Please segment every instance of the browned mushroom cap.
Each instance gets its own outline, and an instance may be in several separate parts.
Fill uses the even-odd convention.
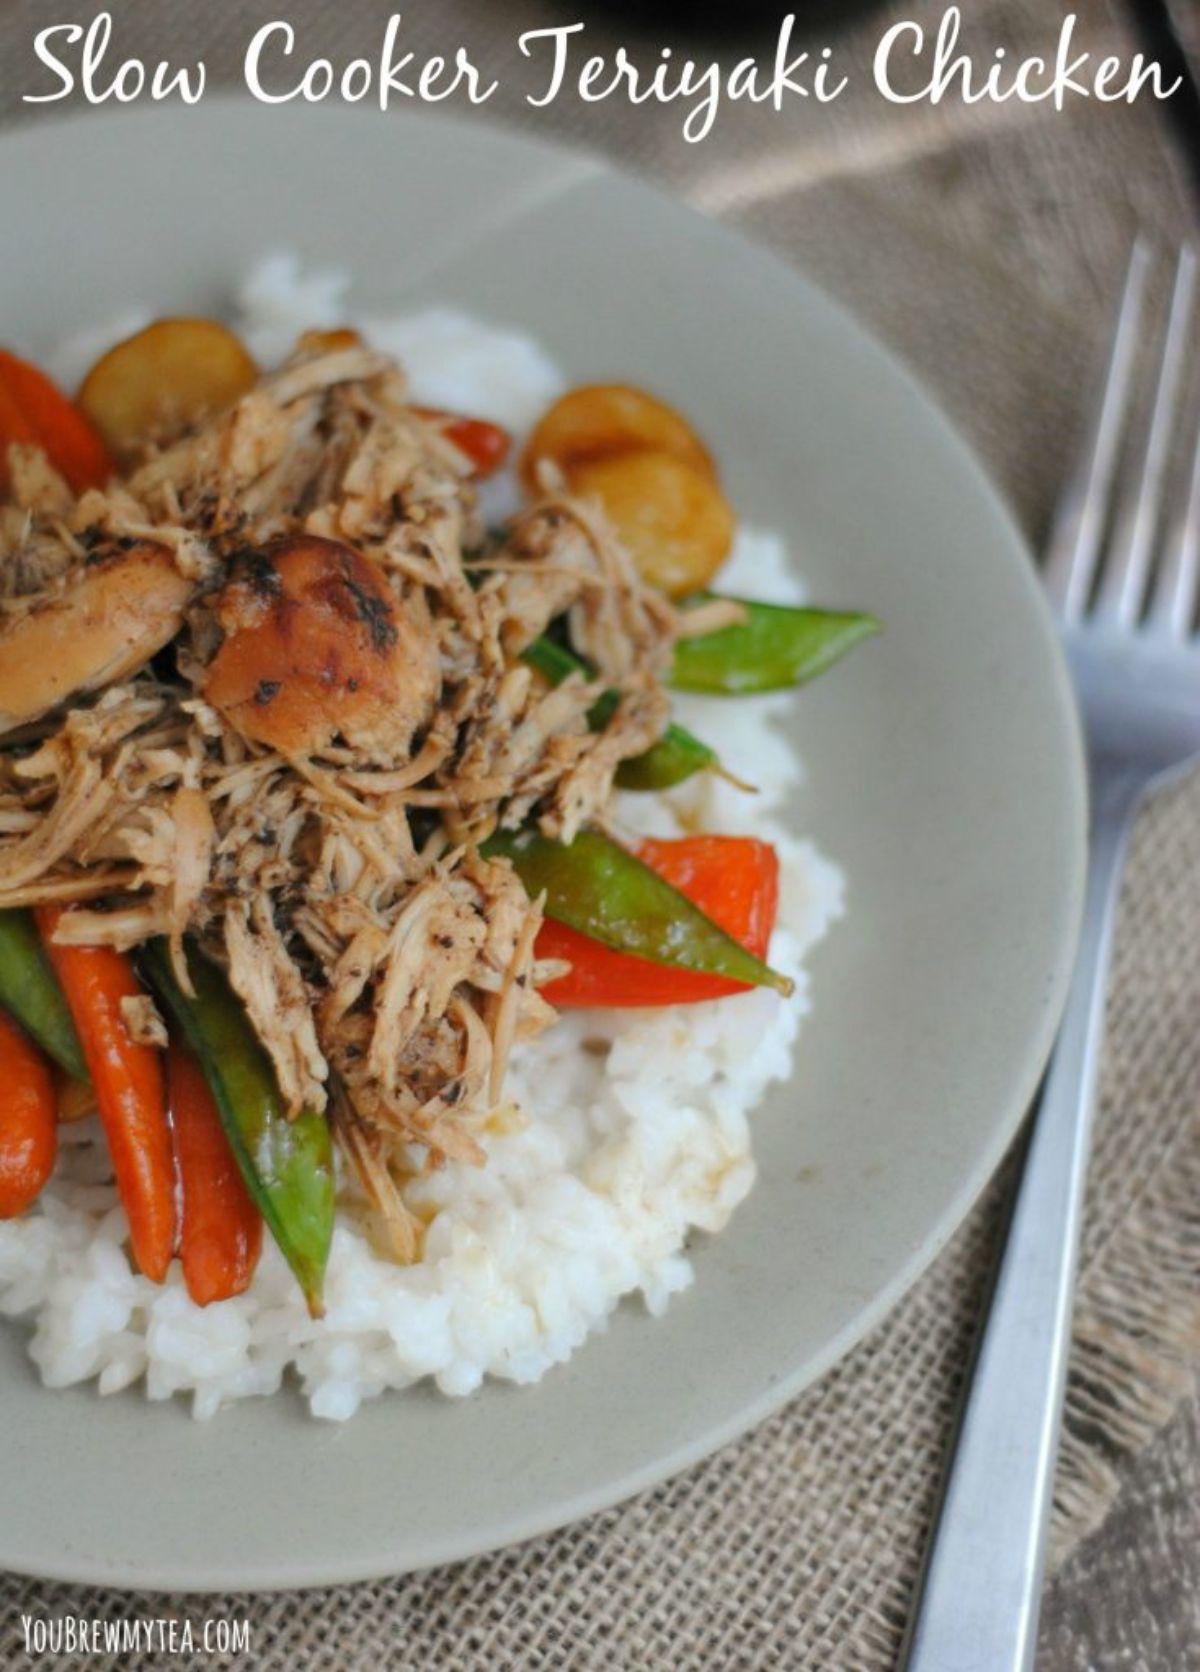
[[[179,571],[168,548],[153,542],[142,541],[71,570],[62,588],[24,604],[0,622],[0,734],[37,718],[75,694],[94,691],[138,670],[178,633],[193,586]]]
[[[375,758],[399,759],[407,751],[415,731],[429,719],[440,686],[435,643],[413,621],[377,566],[347,544],[308,535],[285,538],[241,561],[216,601],[216,613],[226,636],[209,667],[204,695],[240,733],[294,758],[319,754],[337,738]]]

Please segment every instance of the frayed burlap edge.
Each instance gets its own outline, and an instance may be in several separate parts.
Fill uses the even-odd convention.
[[[1200,1124],[1191,1121],[1164,1158],[1153,1184],[1080,1286],[1050,1536],[1050,1570],[1060,1565],[1079,1541],[1099,1526],[1121,1487],[1120,1460],[1144,1450],[1195,1386],[1195,1365],[1200,1354]]]
[[[1102,1093],[1092,1168],[1049,1552],[1051,1571],[1106,1517],[1132,1460],[1148,1447],[1194,1388],[1200,1354],[1200,1064],[1195,1023],[1200,1014],[1200,945],[1192,929],[1200,864],[1200,775],[1193,774],[1154,797],[1135,826],[1114,951]]]
[[[1149,1187],[1080,1284],[1050,1539],[1050,1566],[1054,1570],[1104,1518],[1121,1488],[1120,1462],[1143,1451],[1194,1387],[1200,1348],[1200,1123],[1191,1118],[1163,1157]]]

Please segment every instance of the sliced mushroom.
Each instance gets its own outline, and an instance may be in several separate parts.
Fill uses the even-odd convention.
[[[0,621],[0,734],[36,719],[74,694],[90,692],[130,675],[151,659],[179,630],[194,585],[179,572],[168,548],[153,542],[141,541],[71,570],[56,589],[29,599]]]
[[[433,633],[422,631],[376,565],[346,544],[314,536],[287,537],[242,562],[215,602],[217,618],[226,635],[209,668],[204,695],[240,733],[296,759],[322,753],[337,737],[378,759],[404,757],[418,728],[429,720],[440,686]]]

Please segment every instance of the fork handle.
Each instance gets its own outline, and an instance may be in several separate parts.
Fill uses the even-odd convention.
[[[1116,899],[1139,784],[1133,780],[1101,773],[1092,779],[1096,789],[1084,916],[1073,979],[1058,1041],[1048,1070],[916,1609],[902,1665],[910,1672],[1029,1672],[1034,1659],[1042,1573],[1069,1349],[1071,1312],[1087,1160],[1104,1024],[1104,1003]]]

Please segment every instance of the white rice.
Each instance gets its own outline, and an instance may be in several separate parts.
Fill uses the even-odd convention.
[[[798,983],[790,1001],[766,991],[661,1011],[574,1012],[516,1055],[508,1082],[512,1103],[487,1139],[487,1166],[450,1165],[409,1187],[409,1200],[430,1221],[423,1263],[402,1269],[375,1255],[350,1201],[340,1207],[328,1272],[324,1321],[310,1321],[293,1279],[268,1237],[249,1293],[203,1310],[191,1304],[177,1262],[159,1287],[133,1271],[102,1139],[93,1121],[63,1128],[59,1169],[33,1213],[0,1225],[0,1312],[29,1321],[31,1355],[49,1387],[95,1379],[102,1394],[142,1381],[151,1399],[190,1392],[193,1415],[204,1419],[235,1398],[273,1393],[292,1367],[313,1415],[343,1421],[366,1399],[430,1376],[446,1395],[469,1395],[487,1375],[531,1384],[602,1327],[622,1297],[638,1294],[653,1314],[693,1280],[689,1233],[721,1231],[754,1182],[749,1116],[770,1083],[792,1075],[799,1022],[810,1006],[802,958],[842,909],[842,875],[810,845],[790,837],[776,821],[782,798],[799,777],[799,761],[778,720],[791,714],[793,698],[786,694],[755,699],[680,698],[679,716],[759,787],[753,797],[708,774],[664,796],[621,796],[618,816],[630,832],[672,834],[695,829],[753,833],[777,843],[782,859],[781,907],[770,958]],[[500,420],[520,433],[564,386],[558,371],[530,338],[439,308],[395,319],[357,319],[338,275],[302,273],[290,257],[261,262],[240,291],[233,322],[265,364],[284,354],[300,329],[314,324],[357,323],[408,366],[418,399]],[[727,589],[786,602],[801,595],[779,537],[746,530],[721,580]],[[141,323],[133,313],[62,347],[50,363],[69,386],[98,351]]]

